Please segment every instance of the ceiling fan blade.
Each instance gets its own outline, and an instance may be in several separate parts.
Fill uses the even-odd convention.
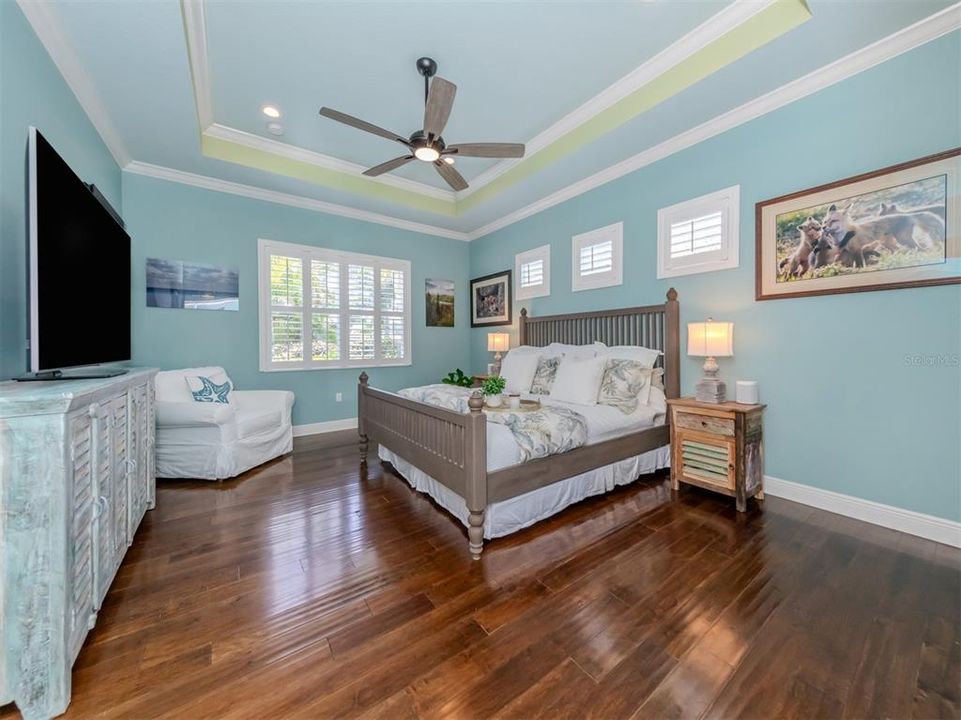
[[[434,77],[431,82],[425,109],[424,124],[424,133],[438,138],[443,131],[451,111],[456,91],[456,85],[440,77]]]
[[[376,135],[408,145],[408,140],[399,135],[350,115],[326,107],[322,107],[319,111],[320,115],[350,126]]]
[[[443,154],[455,154],[459,156],[470,157],[495,158],[522,158],[525,153],[525,145],[517,143],[467,143],[448,146]]]
[[[467,188],[468,184],[461,174],[451,165],[446,163],[441,160],[438,160],[433,163],[437,171],[446,182],[455,190],[463,190]]]
[[[363,172],[363,175],[374,177],[391,171],[404,165],[414,159],[413,155],[399,157],[368,169]]]

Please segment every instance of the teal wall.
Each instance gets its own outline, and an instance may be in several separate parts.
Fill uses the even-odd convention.
[[[260,238],[405,259],[412,262],[412,366],[368,369],[372,384],[387,389],[434,382],[456,366],[468,368],[469,318],[467,309],[468,247],[466,243],[130,174],[124,173],[123,214],[133,241],[133,345],[134,363],[169,368],[202,365],[223,365],[239,389],[288,389],[296,392],[295,425],[356,417],[356,388],[359,369],[261,372],[258,368],[257,243]],[[145,263],[148,256],[238,267],[240,274],[240,312],[191,311],[145,307]],[[425,327],[424,282],[428,277],[456,281],[455,328]],[[343,403],[335,403],[335,393],[343,392]]]
[[[0,380],[28,371],[26,348],[27,331],[26,157],[28,126],[35,125],[84,181],[95,183],[118,210],[121,204],[121,173],[109,152],[15,2],[0,2]]]
[[[711,317],[735,322],[735,357],[718,361],[731,390],[735,379],[757,379],[766,410],[766,472],[772,476],[955,520],[961,519],[961,350],[961,285],[756,302],[754,298],[754,205],[759,201],[961,145],[961,42],[956,32],[855,77],[471,243],[471,275],[475,277],[513,267],[514,253],[551,243],[552,295],[523,303],[533,315],[659,303],[671,285],[679,291],[682,324]],[[659,208],[736,184],[741,188],[740,266],[736,269],[662,280],[656,280],[656,215]],[[619,221],[624,221],[625,283],[620,287],[571,293],[570,236]],[[483,329],[472,332],[472,366],[476,371],[489,362]],[[700,374],[699,360],[684,357],[681,389],[689,394]],[[916,366],[907,356],[948,357],[948,363]]]

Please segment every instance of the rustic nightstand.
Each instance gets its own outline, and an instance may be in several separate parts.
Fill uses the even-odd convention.
[[[476,374],[472,376],[473,383],[473,387],[477,388],[482,386],[484,382],[488,379],[489,375],[485,374]]]
[[[671,474],[672,488],[676,490],[682,482],[736,497],[736,511],[745,512],[748,497],[763,499],[763,404],[751,405],[728,402],[715,404],[696,401],[692,397],[668,400],[671,416]]]

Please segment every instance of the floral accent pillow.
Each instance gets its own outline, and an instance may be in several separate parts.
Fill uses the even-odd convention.
[[[229,394],[232,389],[232,383],[223,375],[211,378],[203,376],[190,377],[186,379],[194,400],[199,402],[229,404]],[[215,381],[223,380],[219,383]]]
[[[602,380],[597,403],[613,406],[625,414],[631,414],[636,410],[639,400],[638,396],[641,392],[650,382],[651,372],[642,362],[636,360],[620,359],[608,359]]]
[[[550,391],[556,376],[557,370],[562,358],[558,356],[553,357],[540,357],[531,386],[530,391],[533,394],[548,395]]]

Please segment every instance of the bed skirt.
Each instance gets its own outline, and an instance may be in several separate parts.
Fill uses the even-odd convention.
[[[592,496],[606,493],[618,486],[629,484],[642,475],[670,467],[670,446],[663,446],[644,453],[565,479],[512,498],[490,504],[486,510],[483,531],[484,539],[490,539],[508,535],[556,514],[572,504]],[[382,445],[378,451],[380,459],[391,463],[395,469],[415,490],[427,494],[464,525],[468,527],[468,509],[462,497]]]

